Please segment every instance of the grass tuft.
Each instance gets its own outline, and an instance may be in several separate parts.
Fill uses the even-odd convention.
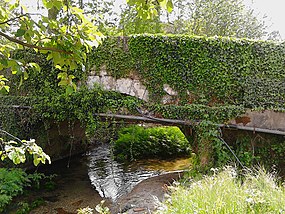
[[[208,175],[197,181],[192,180],[189,182],[183,184],[179,183],[171,187],[171,194],[165,202],[161,203],[157,212],[159,214],[166,214],[170,213],[181,214],[201,214],[227,214],[231,213],[238,214],[250,213],[254,214],[285,213],[285,189],[284,185],[278,185],[278,181],[274,173],[267,173],[264,169],[260,168],[255,170],[246,170],[242,177],[238,177],[236,169],[228,166],[220,170],[213,169],[213,175]]]

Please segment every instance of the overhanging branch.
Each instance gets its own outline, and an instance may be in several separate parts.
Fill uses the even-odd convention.
[[[0,133],[2,133],[14,139],[15,140],[16,140],[21,143],[23,142],[18,138],[13,135],[2,129],[0,129]]]
[[[22,17],[24,17],[30,15],[40,15],[42,14],[34,13],[25,13],[27,14],[22,14],[13,18],[7,20],[3,22],[0,22],[0,25],[7,24],[10,22],[14,21]]]
[[[59,49],[52,47],[44,47],[31,44],[24,42],[18,39],[12,37],[0,31],[0,36],[2,36],[6,38],[6,39],[10,41],[21,45],[29,48],[41,50],[52,51],[63,53],[69,54],[73,54],[72,53],[71,51],[67,51]]]

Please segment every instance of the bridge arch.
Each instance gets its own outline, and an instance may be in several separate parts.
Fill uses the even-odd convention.
[[[90,72],[87,80],[87,84],[89,88],[93,88],[95,84],[99,84],[103,89],[111,91],[115,91],[132,96],[134,96],[138,98],[147,102],[149,101],[149,94],[150,94],[147,88],[139,77],[133,75],[129,77],[119,78],[117,79],[111,75],[108,74],[104,66],[103,65],[98,75],[98,72],[92,71]],[[166,94],[162,97],[161,102],[163,104],[176,103],[177,99],[178,92],[171,88],[168,84],[164,84],[163,89],[165,93]]]

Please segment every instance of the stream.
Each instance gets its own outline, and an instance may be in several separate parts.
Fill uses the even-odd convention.
[[[160,175],[164,171],[156,170],[148,170],[138,164],[134,165],[126,165],[113,160],[112,153],[108,144],[105,144],[93,149],[89,152],[87,154],[89,160],[88,163],[88,173],[91,183],[99,193],[101,197],[110,198],[113,202],[121,196],[126,194],[131,191],[133,187],[141,181],[154,176]]]
[[[46,202],[31,212],[35,214],[75,214],[78,208],[88,207],[95,209],[96,205],[100,203],[101,200],[105,200],[106,206],[111,207],[120,199],[129,194],[136,185],[149,178],[154,177],[158,177],[169,172],[185,169],[190,166],[190,161],[186,158],[182,158],[167,160],[150,159],[133,162],[130,164],[124,164],[113,160],[112,153],[109,144],[99,144],[85,153],[85,154],[58,161],[49,166],[45,166],[41,171],[48,175],[53,174],[57,175],[55,179],[56,187],[54,190],[46,191],[47,190],[36,191],[29,195],[30,201],[39,196]],[[151,186],[150,182],[148,185]]]

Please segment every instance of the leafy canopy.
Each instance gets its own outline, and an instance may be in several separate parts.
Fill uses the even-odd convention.
[[[90,51],[93,46],[97,47],[103,38],[103,34],[98,31],[96,26],[92,23],[91,18],[84,15],[84,11],[72,5],[69,1],[57,0],[42,0],[43,5],[48,11],[48,16],[36,13],[29,13],[26,8],[17,1],[12,5],[6,1],[0,8],[0,37],[4,39],[0,45],[0,70],[7,69],[11,69],[12,74],[22,75],[23,79],[28,79],[28,68],[39,70],[40,66],[32,62],[29,63],[13,58],[13,51],[26,48],[31,48],[40,53],[46,54],[48,60],[52,60],[55,67],[61,71],[58,76],[60,80],[59,85],[66,86],[66,92],[69,93],[76,90],[76,86],[72,81],[73,78],[67,74],[69,70],[84,69],[84,63],[86,60],[86,54]],[[1,76],[0,83],[0,90],[4,89],[9,92],[9,88],[4,83],[8,80]]]
[[[161,7],[169,12],[171,12],[173,9],[173,5],[172,0],[127,0],[127,2],[130,6],[134,6],[138,12],[138,14],[141,18],[146,19],[153,18],[153,17],[158,15],[158,11]]]

